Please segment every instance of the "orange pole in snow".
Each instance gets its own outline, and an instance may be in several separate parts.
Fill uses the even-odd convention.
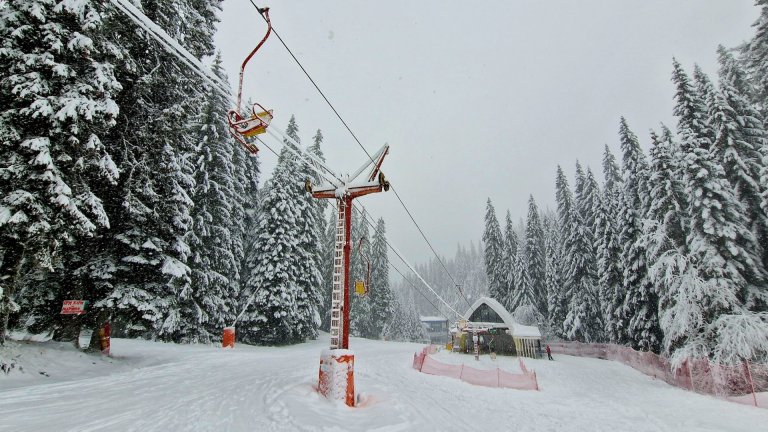
[[[235,342],[235,327],[225,327],[223,333],[222,348],[234,348]]]

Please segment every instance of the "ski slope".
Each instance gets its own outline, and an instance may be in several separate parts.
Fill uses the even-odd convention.
[[[276,348],[239,345],[233,350],[122,339],[113,339],[113,359],[83,354],[66,344],[13,342],[1,355],[14,358],[26,369],[0,376],[0,431],[321,431],[455,431],[484,430],[577,431],[765,431],[768,424],[768,410],[731,403],[674,388],[620,364],[596,359],[558,356],[554,362],[526,359],[527,368],[536,370],[541,392],[477,387],[453,379],[422,374],[411,368],[413,353],[422,347],[417,344],[373,341],[353,338],[350,343],[356,354],[356,381],[361,406],[352,408],[325,400],[315,392],[320,351],[330,342],[327,333],[318,340],[295,346]],[[471,356],[443,352],[436,354],[441,362],[468,363],[475,367],[502,368],[517,373],[516,358],[499,357],[495,363],[485,356],[477,363]]]

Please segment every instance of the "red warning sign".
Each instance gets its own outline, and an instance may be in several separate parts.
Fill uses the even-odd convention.
[[[64,300],[62,308],[60,314],[72,314],[77,315],[85,313],[85,306],[86,300]]]

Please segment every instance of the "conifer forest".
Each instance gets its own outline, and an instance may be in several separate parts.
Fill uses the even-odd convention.
[[[110,321],[116,337],[208,344],[220,341],[222,328],[237,324],[239,340],[254,345],[286,345],[312,340],[329,327],[336,214],[329,200],[313,200],[304,183],[321,181],[308,160],[296,157],[296,147],[324,161],[322,125],[305,125],[292,116],[283,133],[289,137],[278,154],[248,152],[230,137],[225,115],[232,102],[194,74],[186,64],[124,17],[112,2],[93,0],[6,0],[0,14],[0,335],[13,330],[52,335],[55,341],[75,341],[80,333]],[[736,47],[717,47],[719,69],[715,77],[671,59],[675,123],[637,134],[618,112],[616,142],[604,145],[602,167],[576,165],[573,179],[552,164],[555,208],[541,207],[531,194],[525,214],[498,211],[488,197],[481,240],[457,247],[454,258],[436,258],[415,268],[448,304],[462,312],[483,294],[498,300],[523,324],[539,325],[548,338],[584,342],[610,342],[681,359],[708,358],[721,363],[768,359],[768,103],[768,1],[757,0],[761,11],[751,39]],[[356,208],[353,214],[352,280],[370,279],[371,294],[352,298],[351,334],[372,339],[422,341],[425,337],[418,315],[439,315],[456,320],[414,274],[391,274],[386,223]],[[225,82],[229,81],[213,40],[222,0],[140,1],[143,13]],[[58,314],[64,299],[86,299],[89,313],[79,318]],[[262,179],[261,157],[276,157],[276,168]]]
[[[231,103],[192,73],[187,66],[124,17],[110,2],[91,0],[13,0],[0,9],[0,259],[0,335],[11,329],[52,334],[55,341],[75,340],[81,329],[93,329],[110,320],[115,335],[187,343],[210,343],[221,339],[222,328],[237,322],[239,339],[250,344],[289,344],[315,338],[320,328],[327,329],[334,222],[329,205],[306,194],[303,183],[314,175],[305,162],[284,149],[280,154],[277,166],[261,187],[260,154],[252,155],[234,141],[227,130],[226,113]],[[386,326],[400,309],[390,286],[384,220],[373,221],[355,213],[355,238],[363,238],[376,291],[356,302],[352,333],[367,337],[419,338],[422,332],[414,311],[407,319],[415,320],[416,334],[404,334],[403,326]],[[226,80],[213,40],[221,0],[143,1],[143,12],[196,57],[210,59],[213,73]],[[297,142],[309,142],[305,150],[323,159],[321,130],[300,132],[298,120],[291,118],[285,133]],[[58,314],[64,299],[86,299],[89,312],[80,319]],[[363,258],[353,255],[354,278],[363,278]]]

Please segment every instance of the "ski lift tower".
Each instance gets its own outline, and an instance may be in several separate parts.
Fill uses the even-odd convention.
[[[337,220],[335,232],[334,264],[331,306],[331,347],[321,353],[318,390],[327,398],[345,401],[346,405],[355,406],[354,379],[354,353],[349,350],[349,332],[350,298],[349,288],[350,274],[352,201],[356,198],[373,193],[389,190],[389,183],[380,169],[384,158],[388,153],[389,147],[386,143],[369,161],[352,174],[315,187],[307,180],[306,187],[315,199],[335,199],[337,203]],[[365,177],[358,179],[365,172]]]

